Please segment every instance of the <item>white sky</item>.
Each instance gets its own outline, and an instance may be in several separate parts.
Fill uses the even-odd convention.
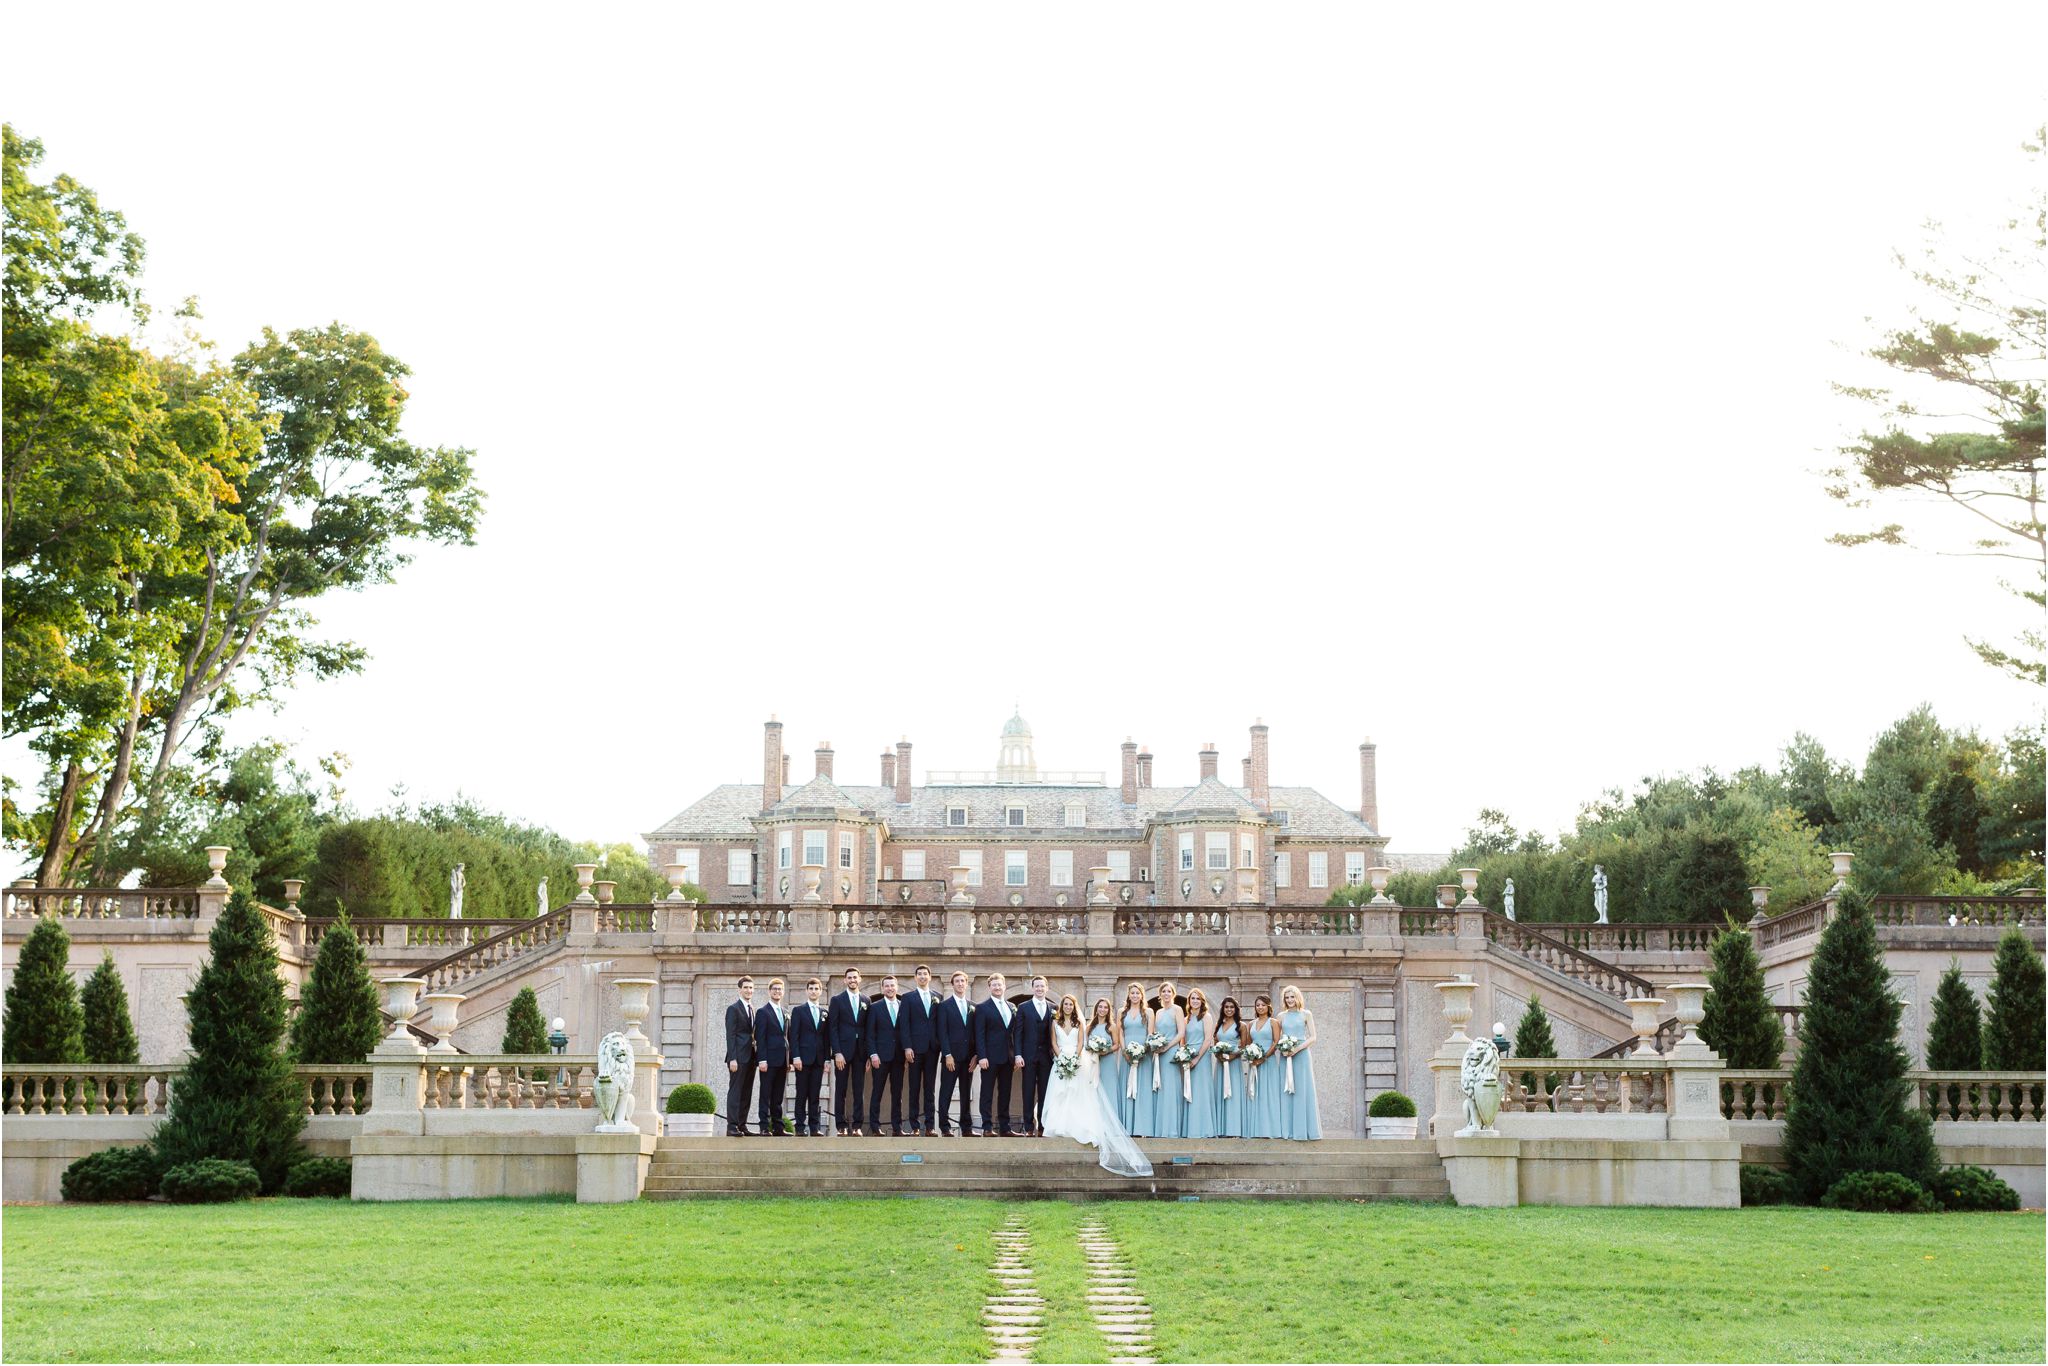
[[[1661,771],[1766,761],[1800,728],[1850,756],[1915,703],[1998,733],[2027,718],[2035,699],[1979,664],[1960,639],[2019,627],[1978,565],[1824,543],[1846,520],[1812,473],[1861,414],[1830,394],[1870,316],[1897,317],[1903,288],[1889,257],[1932,215],[1960,224],[1995,213],[2025,173],[2016,145],[2038,123],[2046,7],[1453,6],[671,6],[660,10],[268,5],[105,9],[82,69],[74,11],[11,6],[4,114],[147,237],[150,297],[164,312],[192,293],[227,353],[260,331],[344,320],[413,366],[410,436],[473,447],[490,506],[475,548],[423,553],[396,585],[320,605],[326,627],[372,649],[365,676],[308,690],[237,732],[350,755],[352,801],[468,795],[581,838],[637,837],[717,782],[758,780],[761,720],[780,714],[800,782],[828,736],[843,780],[876,782],[876,753],[907,733],[924,768],[988,767],[1013,700],[1034,726],[1041,766],[1113,769],[1126,734],[1152,746],[1161,784],[1187,783],[1211,738],[1232,782],[1255,715],[1273,726],[1273,778],[1356,803],[1356,743],[1379,740],[1381,820],[1396,850],[1448,850],[1482,804],[1554,833],[1599,789]]]

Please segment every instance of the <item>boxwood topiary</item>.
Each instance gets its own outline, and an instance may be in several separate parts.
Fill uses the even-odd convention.
[[[1932,1194],[1943,1209],[1954,1211],[2017,1211],[2020,1207],[2020,1199],[2015,1189],[1986,1168],[1966,1165],[1944,1168],[1934,1184]]]
[[[667,1096],[665,1108],[668,1114],[716,1114],[716,1099],[710,1088],[702,1084],[691,1083],[677,1086]]]
[[[1394,1090],[1386,1090],[1375,1096],[1369,1106],[1369,1116],[1373,1118],[1414,1118],[1418,1114],[1415,1102],[1405,1094]]]
[[[350,1198],[352,1191],[351,1162],[343,1158],[308,1158],[290,1167],[282,1189],[283,1194],[292,1197],[307,1197]]]
[[[1937,1207],[1934,1199],[1923,1186],[1907,1177],[1888,1171],[1864,1171],[1848,1173],[1830,1187],[1820,1202],[1824,1207],[1869,1212],[1924,1213],[1933,1212]]]
[[[151,1145],[103,1149],[69,1164],[60,1178],[60,1188],[63,1200],[72,1202],[135,1201],[146,1200],[157,1192],[162,1178],[162,1168]]]
[[[165,1198],[175,1203],[219,1203],[251,1198],[257,1194],[261,1184],[255,1168],[250,1163],[230,1159],[206,1158],[172,1167],[163,1174],[160,1189]]]
[[[1794,1203],[1797,1191],[1794,1183],[1787,1173],[1779,1169],[1759,1164],[1741,1164],[1739,1175],[1742,1206],[1759,1206]]]

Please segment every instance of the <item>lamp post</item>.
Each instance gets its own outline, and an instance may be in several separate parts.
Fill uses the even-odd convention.
[[[551,1031],[547,1040],[552,1050],[558,1057],[565,1054],[569,1039],[565,1029],[565,1020],[559,1016],[551,1021]],[[557,1074],[557,1087],[559,1091],[566,1086],[564,1069],[558,1065]]]

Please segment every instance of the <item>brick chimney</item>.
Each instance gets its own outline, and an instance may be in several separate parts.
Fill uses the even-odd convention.
[[[1263,811],[1270,806],[1268,728],[1262,720],[1255,720],[1250,732],[1251,753],[1247,763],[1246,785],[1252,802]]]
[[[1120,796],[1124,805],[1135,805],[1137,799],[1138,773],[1137,745],[1128,737],[1121,747],[1121,781]]]
[[[893,752],[885,749],[880,756],[880,785],[886,788],[893,788],[895,784],[895,758]]]
[[[815,752],[815,776],[830,780],[833,776],[833,751],[828,740],[821,740]]]
[[[1378,831],[1376,784],[1376,745],[1369,739],[1359,745],[1361,785],[1361,805],[1359,811],[1360,819],[1377,834]]]
[[[780,755],[780,781],[782,788],[790,787],[790,775],[789,771],[790,755],[785,752]]]
[[[1219,752],[1212,741],[1207,743],[1199,753],[1200,769],[1200,778],[1205,780],[1217,777],[1218,769]]]
[[[1152,768],[1154,757],[1148,748],[1141,748],[1137,758],[1137,785],[1140,791],[1152,788]]]
[[[1247,755],[1241,759],[1241,786],[1249,790],[1252,780],[1252,759]]]
[[[899,740],[896,746],[896,762],[894,782],[896,803],[906,805],[912,801],[912,745],[906,740]]]
[[[762,781],[762,811],[770,810],[780,801],[786,773],[786,759],[782,752],[782,723],[772,718],[764,726],[764,763]]]

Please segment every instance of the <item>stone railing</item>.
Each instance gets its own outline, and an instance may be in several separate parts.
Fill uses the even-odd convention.
[[[1758,950],[1765,949],[1787,941],[1818,933],[1825,923],[1829,902],[1822,901],[1808,904],[1755,923],[1750,927]]]
[[[78,920],[194,920],[201,914],[203,901],[212,900],[218,905],[225,902],[226,890],[214,893],[198,888],[144,888],[140,889],[11,887],[4,889],[5,918],[32,918],[47,914]]]
[[[598,932],[644,934],[654,933],[657,925],[657,903],[605,903],[595,910],[595,926]]]
[[[1650,998],[1659,995],[1653,985],[1645,979],[1550,937],[1548,933],[1489,911],[1483,914],[1487,939],[1497,947],[1570,978],[1623,1002],[1631,998]]]
[[[1117,907],[1114,913],[1112,930],[1117,936],[1196,935],[1221,936],[1229,932],[1229,911],[1222,909],[1191,908]]]
[[[0,1110],[9,1115],[92,1115],[167,1116],[171,1093],[184,1065],[131,1065],[7,1064],[0,1074]],[[293,1068],[302,1089],[302,1113],[309,1115],[360,1114],[369,1108],[368,1082],[371,1072],[367,1065],[303,1065]]]
[[[366,947],[402,948],[433,947],[456,949],[470,947],[494,935],[531,922],[534,917],[458,919],[415,917],[348,917],[348,924]],[[314,950],[328,931],[339,922],[337,917],[306,917],[301,928],[305,949]]]
[[[1872,899],[1872,920],[1880,927],[1927,926],[1948,926],[1953,916],[1955,925],[2004,927],[2008,925],[2043,926],[2044,903],[2040,897],[1949,896],[1917,896],[1900,894],[1879,896]]]
[[[973,908],[969,926],[973,934],[997,936],[1040,935],[1048,936],[1086,934],[1088,919],[1085,908],[1078,906],[1067,908],[1018,908],[995,906]]]
[[[420,1060],[426,1074],[422,1108],[429,1110],[589,1109],[595,1107],[596,1056],[473,1055],[450,1057],[430,1055]]]
[[[1659,952],[1700,953],[1710,950],[1713,938],[1727,928],[1725,924],[1710,922],[1615,922],[1607,924],[1576,922],[1529,922],[1542,932],[1583,953],[1606,955],[1627,952]]]
[[[917,879],[877,879],[878,895],[883,905],[940,906],[948,899],[949,887],[946,878],[921,878]]]
[[[943,932],[945,911],[935,904],[914,904],[907,906],[866,906],[850,905],[835,907],[831,914],[833,933],[843,935],[883,935],[888,936],[935,935]]]
[[[790,927],[790,907],[773,904],[700,905],[697,912],[697,933],[774,935],[787,933]]]
[[[2048,1082],[2048,1075],[2040,1072],[1985,1072],[1916,1070],[1908,1073],[1918,1105],[1933,1120],[1973,1123],[2043,1122],[2043,1085]],[[1722,1091],[1722,1112],[1725,1118],[1747,1120],[1782,1120],[1786,1117],[1793,1080],[1793,1069],[1724,1071]]]
[[[1356,935],[1361,932],[1362,913],[1355,907],[1327,907],[1307,910],[1293,909],[1273,910],[1269,917],[1271,935],[1305,936]]]
[[[1626,1059],[1548,1060],[1508,1058],[1501,1063],[1502,1111],[1508,1113],[1605,1114],[1657,1114],[1669,1111],[1669,1072],[1660,1066],[1648,1066]],[[1544,1070],[1526,1070],[1540,1063]]]
[[[490,970],[499,965],[549,946],[566,936],[569,930],[571,911],[565,908],[519,923],[450,956],[408,974],[423,981],[425,992],[444,992],[460,983]]]
[[[1416,909],[1410,908],[1397,908],[1396,923],[1401,937],[1451,937],[1456,935],[1457,917],[1455,911],[1432,908]]]

